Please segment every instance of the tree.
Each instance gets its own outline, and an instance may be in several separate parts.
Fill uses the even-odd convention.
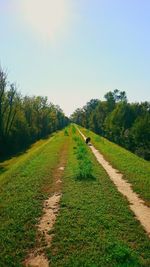
[[[0,150],[1,154],[7,154],[18,151],[26,147],[35,141],[39,139],[47,136],[54,131],[61,129],[69,123],[68,119],[64,114],[60,107],[48,102],[47,97],[35,96],[31,97],[27,96],[23,97],[18,93],[15,84],[10,84],[7,80],[7,75],[0,68]]]
[[[4,106],[5,93],[7,82],[7,76],[0,67],[0,140],[2,143],[3,133],[3,117],[5,113],[6,105]]]
[[[125,102],[121,102],[117,104],[115,109],[109,115],[106,119],[105,123],[105,127],[107,135],[112,140],[118,143],[119,144],[124,145],[126,144],[127,130],[129,130],[131,127],[135,119],[134,113],[131,107],[131,105]]]
[[[132,127],[131,132],[133,139],[135,149],[135,153],[144,158],[148,160],[150,160],[150,113],[149,115],[148,113],[143,116],[138,117],[135,121]]]
[[[6,94],[6,100],[4,106],[4,110],[3,119],[4,117],[3,126],[3,133],[6,140],[8,136],[10,134],[13,123],[15,119],[15,117],[17,113],[17,109],[19,101],[19,94],[18,96],[16,88],[14,84],[12,84],[10,85],[10,89]]]
[[[105,94],[104,98],[106,99],[108,106],[108,108],[110,112],[114,110],[112,109],[114,109],[117,102],[127,102],[127,97],[125,91],[120,91],[117,89],[116,88],[113,92],[109,91],[109,92]]]

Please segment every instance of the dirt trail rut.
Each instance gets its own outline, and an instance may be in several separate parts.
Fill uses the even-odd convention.
[[[28,257],[26,259],[23,264],[27,267],[48,267],[50,266],[48,260],[44,254],[44,250],[51,247],[51,244],[54,234],[53,234],[49,232],[53,229],[59,210],[59,204],[61,197],[61,186],[62,180],[61,180],[65,167],[67,159],[67,145],[65,145],[61,152],[60,156],[60,160],[58,165],[56,169],[53,172],[53,183],[51,187],[52,188],[45,188],[43,189],[47,192],[48,191],[51,195],[48,199],[44,201],[43,208],[43,215],[40,220],[38,225],[37,226],[37,232],[38,230],[37,237],[38,235],[37,241],[37,245],[35,249],[29,253]]]
[[[128,199],[130,208],[134,213],[136,217],[140,222],[144,228],[150,238],[150,207],[146,206],[144,202],[132,189],[132,185],[123,179],[123,174],[119,173],[119,171],[115,169],[106,161],[101,153],[92,145],[91,144],[90,148],[95,156],[98,162],[101,164],[108,174],[111,180],[113,181],[117,188],[119,192],[120,192]],[[77,128],[79,132],[85,141],[86,138],[81,131]]]
[[[44,202],[44,206],[43,211],[44,213],[39,223],[38,228],[39,233],[41,233],[44,239],[45,244],[43,247],[39,247],[35,249],[32,253],[30,253],[28,258],[27,258],[25,262],[25,266],[38,267],[48,267],[49,265],[48,260],[45,256],[43,252],[43,251],[47,246],[47,248],[51,246],[51,242],[53,237],[53,235],[48,232],[52,229],[56,220],[57,215],[59,210],[59,204],[61,196],[61,194],[54,194],[54,195]]]

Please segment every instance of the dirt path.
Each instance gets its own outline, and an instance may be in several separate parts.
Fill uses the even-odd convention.
[[[90,147],[98,162],[101,164],[108,174],[111,180],[113,181],[117,188],[119,192],[121,192],[128,200],[130,204],[130,208],[134,213],[136,217],[140,222],[144,228],[150,238],[150,207],[146,206],[143,200],[134,192],[133,192],[131,184],[124,180],[123,178],[123,174],[119,173],[119,171],[115,169],[105,160],[103,156],[95,147],[91,145]],[[77,128],[79,132],[85,141],[86,138],[81,131]]]
[[[66,165],[67,159],[68,144],[65,144],[62,150],[61,151],[59,163],[53,172],[53,183],[51,187],[52,188],[47,187],[47,186],[43,188],[43,190],[49,193],[50,197],[46,200],[44,201],[43,210],[43,215],[40,219],[39,223],[37,226],[37,237],[36,246],[34,250],[30,252],[23,264],[27,267],[49,267],[49,263],[48,260],[45,255],[44,251],[46,248],[50,248],[51,246],[52,239],[54,235],[51,233],[55,223],[59,210],[59,205],[61,197],[61,187],[62,181],[61,179]]]

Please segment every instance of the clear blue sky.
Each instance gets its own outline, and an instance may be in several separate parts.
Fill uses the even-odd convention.
[[[104,94],[110,90],[118,89],[126,91],[129,102],[150,100],[150,0],[0,0],[0,60],[2,68],[7,69],[8,75],[8,79],[12,82],[16,82],[22,94],[48,96],[49,100],[55,104],[59,104],[67,115],[73,112],[77,107],[81,107],[92,98],[96,98],[103,99]]]

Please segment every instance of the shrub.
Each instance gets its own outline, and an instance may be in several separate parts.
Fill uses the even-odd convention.
[[[83,142],[79,137],[74,137],[74,141],[75,140],[77,145],[76,148],[75,152],[78,162],[78,167],[76,173],[76,177],[79,179],[86,179],[93,178],[92,172],[93,170],[92,164],[89,157],[86,145]]]
[[[81,179],[88,179],[93,177],[92,172],[93,170],[91,161],[87,158],[86,158],[82,160],[79,160],[79,166],[78,173],[77,177]]]
[[[72,133],[75,134],[76,133],[76,129],[74,125],[72,125]]]
[[[64,136],[69,136],[69,134],[67,130],[65,128],[64,132]]]

